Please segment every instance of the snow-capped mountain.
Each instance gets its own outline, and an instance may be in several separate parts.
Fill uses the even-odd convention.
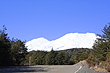
[[[63,50],[73,48],[92,48],[93,44],[95,41],[97,37],[94,33],[88,33],[84,34],[78,33],[69,33],[60,38],[52,41],[48,41],[48,40],[44,38],[40,38],[34,39],[26,43],[26,45],[28,49],[28,51],[37,50],[42,50],[49,51],[53,48],[55,50]]]

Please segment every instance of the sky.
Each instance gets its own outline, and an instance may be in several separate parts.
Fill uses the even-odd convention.
[[[22,40],[22,41],[26,40],[27,42],[33,39],[37,39],[38,38],[43,37],[51,41],[59,38],[68,33],[85,33],[90,32],[88,33],[102,34],[102,31],[101,31],[104,27],[104,26],[110,22],[110,0],[0,0],[0,29],[1,31],[3,27],[1,26],[5,25],[7,29],[8,36],[11,38],[17,38]]]

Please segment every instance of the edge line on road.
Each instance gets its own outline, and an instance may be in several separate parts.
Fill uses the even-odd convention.
[[[81,65],[78,70],[73,73],[77,73],[82,67]]]

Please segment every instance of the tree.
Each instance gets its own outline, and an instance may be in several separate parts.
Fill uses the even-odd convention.
[[[32,56],[33,59],[32,60],[33,64],[40,65],[44,65],[45,63],[45,55],[48,53],[44,51],[36,51]]]
[[[11,44],[10,43],[9,37],[7,37],[8,34],[4,32],[7,30],[5,26],[3,26],[3,30],[0,30],[0,66],[5,66],[10,65],[11,61],[10,63],[11,60],[10,51]]]
[[[109,60],[110,56],[110,24],[109,26],[105,25],[104,29],[102,30],[103,34],[102,35],[98,34],[98,36],[101,38],[97,38],[97,39],[94,44],[93,47],[93,52],[92,53],[94,57],[95,63],[96,64],[100,64],[105,63],[106,66],[110,64],[110,58]]]
[[[46,65],[55,65],[55,58],[57,54],[57,52],[52,49],[47,55],[46,53],[46,60],[45,58]]]
[[[91,53],[91,50],[89,49],[83,49],[85,50],[81,50],[74,54],[76,55],[72,58],[76,61],[76,63],[83,60],[87,59]]]
[[[20,41],[22,40],[18,40],[14,42],[13,42],[11,46],[11,55],[12,55],[14,60],[17,66],[18,65],[19,65],[24,61],[26,53],[27,53],[27,48],[25,46],[24,42]]]
[[[65,55],[61,52],[57,54],[55,58],[55,64],[60,65],[64,65],[65,56],[63,56]]]

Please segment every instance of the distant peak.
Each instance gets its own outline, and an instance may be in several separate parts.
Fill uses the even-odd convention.
[[[67,49],[74,48],[78,47],[76,48],[83,48],[81,47],[86,48],[92,48],[93,44],[95,41],[97,37],[96,34],[92,33],[87,33],[89,32],[85,33],[69,33],[57,39],[52,41],[48,41],[48,40],[42,37],[35,39],[32,40],[26,43],[26,46],[28,46],[28,49],[33,50],[43,50],[50,51],[53,46],[54,51],[55,50],[62,50]]]
[[[83,35],[88,36],[94,36],[95,35],[96,37],[96,34],[87,32],[88,33],[69,33],[63,36],[63,37],[68,36],[66,37],[71,36],[79,36]]]
[[[38,38],[40,40],[48,40],[46,39],[42,37]]]

